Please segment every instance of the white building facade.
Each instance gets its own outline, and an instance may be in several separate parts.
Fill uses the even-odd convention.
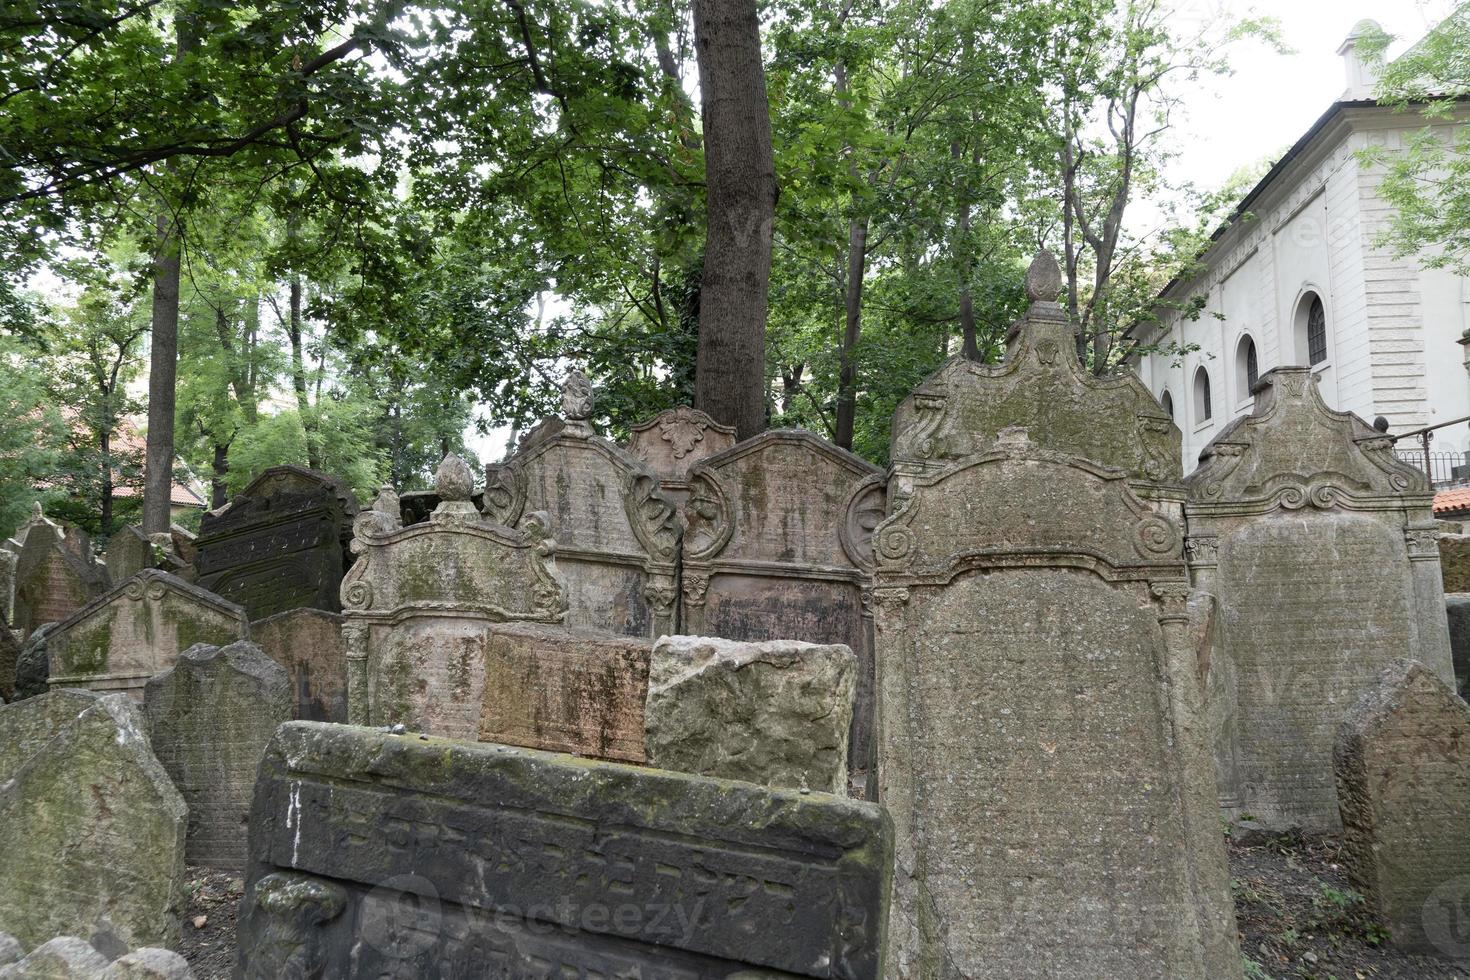
[[[1235,218],[1218,232],[1202,259],[1198,277],[1170,284],[1161,297],[1173,304],[1204,296],[1204,309],[1195,320],[1164,309],[1157,324],[1136,328],[1135,339],[1147,345],[1198,345],[1188,354],[1150,353],[1132,357],[1135,370],[1174,417],[1183,433],[1186,471],[1194,469],[1200,450],[1234,418],[1250,410],[1255,379],[1278,365],[1310,365],[1317,371],[1324,400],[1333,408],[1350,410],[1371,422],[1381,415],[1394,435],[1470,416],[1470,348],[1461,343],[1470,324],[1470,280],[1446,271],[1425,269],[1417,256],[1398,259],[1374,242],[1392,213],[1378,193],[1379,173],[1361,162],[1357,153],[1373,145],[1396,149],[1426,124],[1417,112],[1397,112],[1372,102],[1372,80],[1355,49],[1362,25],[1342,45],[1350,87],[1242,202]],[[1456,425],[1435,432],[1432,447],[1439,468],[1453,452],[1462,462],[1470,445],[1470,426]],[[1423,448],[1417,438],[1399,442],[1401,453]],[[1464,125],[1470,115],[1462,111],[1450,125]]]

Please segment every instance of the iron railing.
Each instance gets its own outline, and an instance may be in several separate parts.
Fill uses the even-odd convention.
[[[1434,489],[1461,484],[1470,484],[1470,454],[1455,452],[1433,452],[1432,447],[1435,431],[1449,427],[1470,423],[1470,416],[1453,420],[1391,436],[1395,443],[1395,455],[1401,460],[1424,472]],[[1384,420],[1380,418],[1374,427],[1385,428]]]

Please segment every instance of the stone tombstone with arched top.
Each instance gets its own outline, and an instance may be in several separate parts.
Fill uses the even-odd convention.
[[[707,414],[687,406],[678,406],[664,411],[631,429],[628,451],[642,461],[659,476],[663,491],[677,504],[682,505],[688,498],[688,475],[691,468],[702,460],[732,447],[736,442],[736,431],[733,427],[720,424]]]
[[[568,593],[567,625],[594,628],[629,636],[654,637],[675,631],[676,578],[680,530],[673,501],[662,493],[659,476],[626,450],[596,435],[588,421],[593,409],[593,392],[585,377],[574,371],[563,394],[564,419],[548,419],[538,426],[507,462],[486,466],[483,511],[493,523],[524,529],[533,513],[544,513],[558,546],[558,569]]]
[[[441,500],[427,522],[402,526],[398,497],[387,487],[355,521],[352,549],[359,556],[342,583],[343,635],[346,657],[348,722],[356,725],[402,723],[414,729],[448,737],[477,739],[485,709],[486,647],[495,624],[519,621],[557,623],[566,617],[566,598],[554,572],[555,542],[549,537],[547,515],[528,513],[519,531],[484,519],[469,499],[474,484],[467,463],[450,455],[440,467],[435,484]]]
[[[1035,445],[1020,427],[1002,430],[990,448],[915,477],[906,496],[876,532],[877,794],[894,819],[896,854],[887,976],[895,980],[1129,977],[1206,980],[1242,974],[1189,623],[1182,526],[1133,490],[1131,473]]]
[[[872,708],[871,533],[885,512],[885,482],[882,472],[868,462],[804,430],[769,430],[698,463],[690,471],[682,568],[681,633],[747,641],[791,639],[819,644],[844,643],[859,659],[849,760],[854,774],[868,771]]]
[[[996,366],[956,356],[947,361],[899,405],[892,424],[890,496],[900,499],[916,477],[944,469],[949,463],[989,449],[1006,426],[1023,425],[1038,447],[1071,454],[1123,470],[1138,493],[1179,517],[1182,500],[1181,434],[1171,417],[1137,376],[1126,367],[1101,377],[1093,375],[1078,359],[1074,332],[1059,304],[1052,302],[1062,286],[1055,260],[1043,252],[1028,271],[1027,287],[1033,302],[1029,311],[1008,333],[1006,359]]]
[[[1207,698],[1223,806],[1230,815],[1248,814],[1270,827],[1334,830],[1340,826],[1332,757],[1336,728],[1384,667],[1399,656],[1420,661],[1450,684],[1454,682],[1431,493],[1421,472],[1395,458],[1391,440],[1351,413],[1334,411],[1324,404],[1310,368],[1282,367],[1259,379],[1253,412],[1234,421],[1205,448],[1188,484],[1189,563],[1195,587],[1215,598],[1214,627],[1202,656],[1208,679]]]

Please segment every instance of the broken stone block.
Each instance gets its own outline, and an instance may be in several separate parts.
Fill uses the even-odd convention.
[[[651,659],[646,721],[649,764],[666,769],[782,787],[804,788],[842,795],[847,791],[847,750],[855,687],[856,659],[850,647],[782,640],[751,643],[704,637],[673,636],[658,640]]]
[[[250,639],[268,656],[284,667],[290,675],[293,691],[293,719],[346,723],[347,719],[347,679],[346,651],[341,628],[346,619],[340,614],[317,609],[299,608],[253,622],[250,628]]]
[[[189,811],[186,854],[189,864],[232,870],[244,868],[249,804],[257,767],[277,726],[291,718],[291,687],[288,672],[251,642],[240,641],[221,648],[202,644],[187,649],[172,668],[147,681],[145,702],[154,752],[186,803]]]
[[[1459,914],[1470,894],[1470,706],[1423,664],[1402,658],[1381,671],[1376,685],[1353,708],[1339,730],[1335,751],[1336,776],[1344,834],[1344,852],[1349,873],[1398,947],[1460,959],[1470,959],[1470,942]]]
[[[0,980],[101,980],[109,966],[108,960],[84,940],[71,936],[58,936],[47,941],[13,964],[0,969]]]
[[[81,687],[101,691],[124,690],[138,700],[149,677],[172,666],[180,652],[198,643],[223,644],[248,636],[248,623],[243,609],[166,572],[151,569],[142,571],[56,625],[46,639],[51,686]]]
[[[240,913],[238,973],[242,980],[274,980],[278,977],[634,977],[700,980],[767,977],[878,980],[892,850],[886,814],[874,804],[497,745],[418,738],[347,726],[294,721],[280,728],[261,768],[252,811],[251,863]]]
[[[20,829],[0,852],[0,929],[31,947],[60,934],[83,935],[94,945],[118,952],[128,948],[175,944],[184,861],[185,804],[148,746],[142,714],[125,695],[100,696],[81,690],[59,690],[0,708],[0,826]]]
[[[103,975],[103,980],[194,980],[194,974],[183,957],[172,951],[156,948],[145,948],[128,953],[114,961]]]

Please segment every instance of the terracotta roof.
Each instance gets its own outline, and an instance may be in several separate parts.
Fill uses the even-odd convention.
[[[1470,511],[1470,487],[1458,487],[1440,491],[1436,494],[1433,504],[1433,510],[1436,515],[1464,511]]]

